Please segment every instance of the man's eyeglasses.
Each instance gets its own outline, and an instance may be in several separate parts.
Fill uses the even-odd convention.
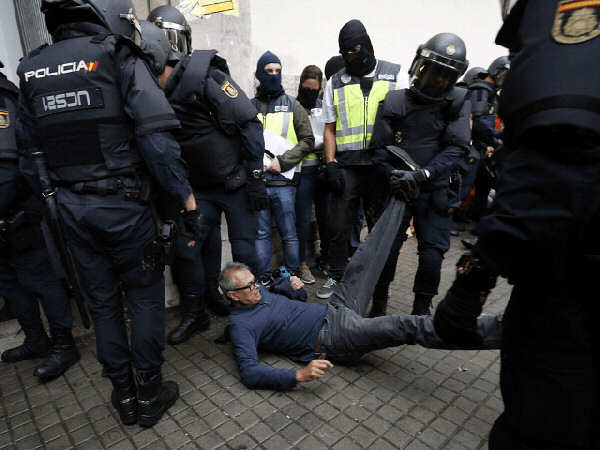
[[[258,287],[258,281],[255,279],[247,285],[245,286],[234,289],[230,289],[229,292],[241,291],[242,290],[248,289],[252,290]]]

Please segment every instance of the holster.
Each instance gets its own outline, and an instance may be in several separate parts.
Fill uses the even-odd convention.
[[[248,175],[245,166],[237,166],[235,170],[225,178],[224,185],[224,192],[232,192],[240,188],[246,184]]]
[[[19,211],[10,217],[0,221],[0,247],[4,246],[14,253],[43,248],[45,244],[39,223],[33,217],[29,217],[24,211]]]

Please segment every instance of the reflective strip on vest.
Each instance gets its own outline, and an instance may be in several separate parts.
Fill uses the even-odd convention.
[[[396,81],[377,80],[373,84],[366,103],[359,83],[346,85],[334,90],[334,106],[337,118],[336,123],[336,141],[337,151],[356,151],[368,148],[372,134],[379,104],[389,92],[396,89]]]
[[[303,159],[302,163],[303,167],[308,167],[315,166],[319,165],[319,159],[316,153],[315,152],[311,152]],[[310,120],[311,114],[309,112],[308,116]],[[310,111],[314,111],[314,108],[313,110]]]

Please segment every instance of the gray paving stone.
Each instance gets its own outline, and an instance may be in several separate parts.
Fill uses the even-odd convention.
[[[319,381],[303,383],[290,392],[250,391],[241,383],[230,345],[214,345],[213,340],[222,330],[228,319],[214,317],[210,329],[195,336],[187,343],[165,349],[164,378],[178,381],[181,397],[152,430],[122,426],[110,403],[111,383],[100,376],[101,367],[96,359],[94,334],[83,337],[79,343],[83,359],[64,376],[48,384],[40,384],[32,374],[37,360],[10,365],[0,364],[0,448],[119,448],[182,449],[241,448],[313,449],[328,448],[370,448],[375,449],[406,448],[485,449],[490,428],[503,407],[499,386],[499,351],[470,352],[429,350],[416,346],[402,346],[374,352],[352,367],[337,365]],[[417,258],[415,240],[409,239],[402,250],[396,279],[391,288],[390,313],[408,313],[412,305],[412,285]],[[444,262],[440,292],[444,292],[452,281],[455,262],[462,251],[455,238]],[[487,313],[502,311],[510,288],[505,282],[500,282],[484,307]],[[276,368],[296,368],[300,366],[279,355],[260,354],[262,361]],[[179,319],[178,311],[168,310],[167,329],[171,329]],[[322,279],[307,288],[311,301],[324,302],[314,298],[314,291],[321,285]]]

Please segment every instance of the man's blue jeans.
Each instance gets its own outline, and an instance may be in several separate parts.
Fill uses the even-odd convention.
[[[269,208],[260,211],[258,215],[258,229],[256,243],[256,250],[258,262],[258,274],[260,278],[270,275],[271,271],[272,251],[271,226],[273,220],[279,231],[283,245],[284,263],[289,272],[296,273],[299,269],[299,243],[296,228],[295,202],[296,198],[296,186],[284,186],[280,187],[266,187],[270,202]]]

